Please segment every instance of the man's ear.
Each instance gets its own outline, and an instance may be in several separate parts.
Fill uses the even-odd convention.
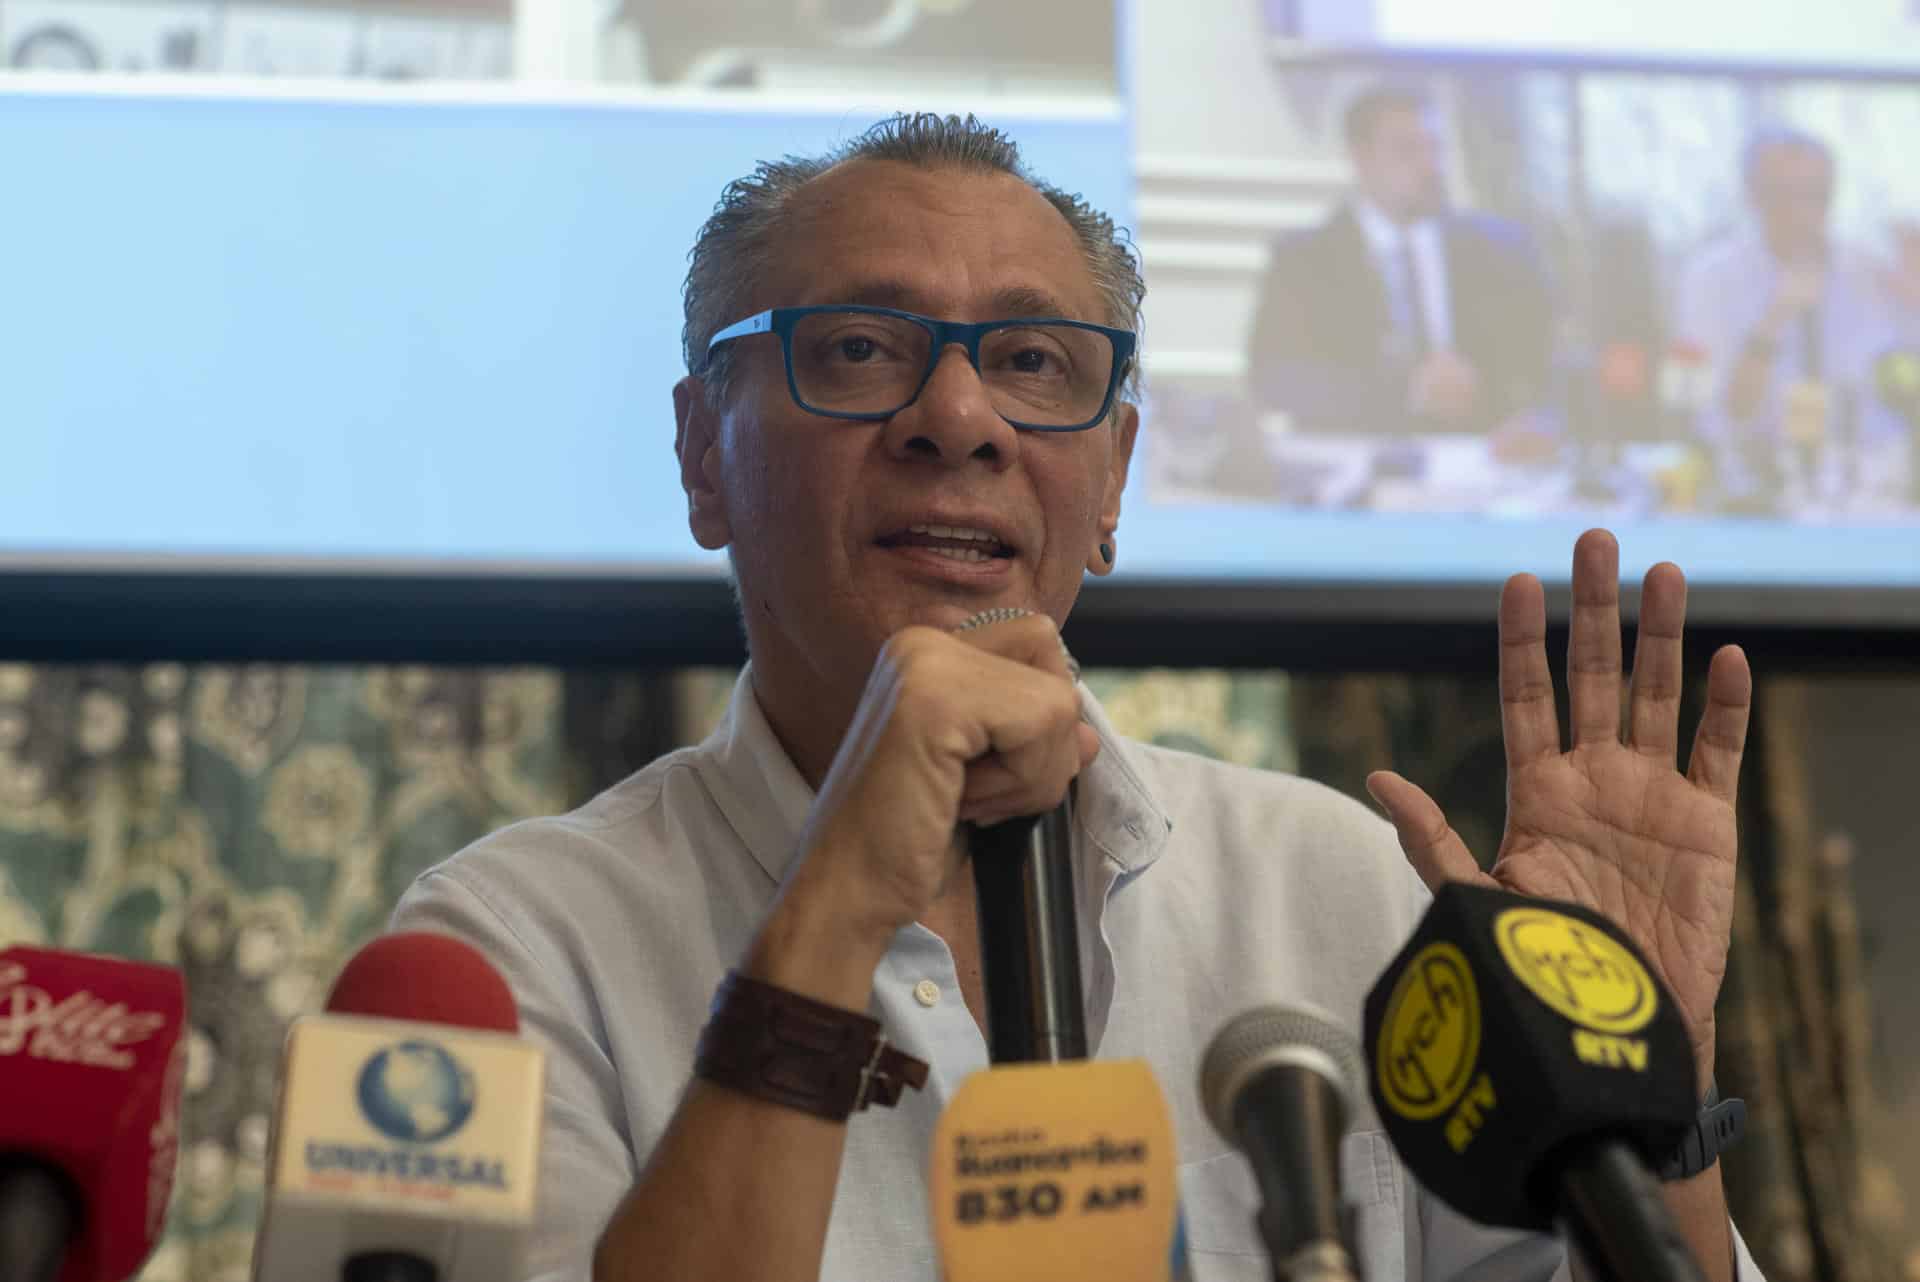
[[[688,375],[674,385],[673,394],[676,423],[675,448],[682,487],[687,496],[689,528],[699,546],[709,550],[723,549],[731,542],[731,533],[720,476],[718,417],[709,404],[704,384],[699,377]]]
[[[1139,424],[1138,408],[1130,403],[1120,402],[1114,407],[1112,427],[1113,443],[1097,525],[1095,546],[1089,549],[1087,565],[1092,574],[1103,575],[1111,572],[1116,560],[1116,534],[1120,517],[1122,494],[1126,484]]]

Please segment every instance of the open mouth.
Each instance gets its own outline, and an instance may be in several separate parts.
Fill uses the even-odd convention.
[[[935,524],[915,524],[902,531],[879,538],[878,545],[888,548],[920,548],[959,562],[985,562],[1013,558],[1016,550],[990,531],[978,528]]]

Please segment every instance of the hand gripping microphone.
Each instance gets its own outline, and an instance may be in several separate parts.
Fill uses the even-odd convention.
[[[1053,811],[971,830],[968,846],[977,888],[990,1055],[994,1063],[1053,1062],[1085,1059],[1089,1053],[1080,960],[1072,847],[1072,792]],[[958,632],[1031,614],[1016,607],[977,612],[958,627]],[[1077,677],[1078,666],[1068,654],[1068,666]]]
[[[452,936],[403,932],[373,940],[351,959],[335,983],[324,1014],[297,1019],[287,1035],[266,1210],[254,1257],[255,1282],[518,1282],[525,1233],[532,1227],[543,1103],[544,1053],[517,1036],[517,1009],[506,982],[476,949]]]
[[[171,968],[106,957],[15,946],[0,952],[0,1096],[8,1104],[0,1118],[0,1282],[123,1282],[136,1274],[162,1233],[176,1164],[180,1098],[185,1066],[185,989],[180,974]]]
[[[1560,1226],[1598,1278],[1620,1282],[1698,1282],[1703,1276],[1665,1206],[1649,1165],[1671,1151],[1693,1124],[1699,1100],[1691,1044],[1676,1008],[1631,941],[1601,915],[1586,908],[1459,884],[1443,886],[1416,931],[1372,990],[1366,1002],[1365,1043],[1371,1055],[1370,1089],[1379,1113],[1404,1162],[1425,1187],[1461,1213],[1482,1223],[1542,1232]]]
[[[1176,1155],[1170,1113],[1150,1067],[1142,1060],[1090,1063],[1079,952],[1070,797],[1051,812],[970,831],[969,845],[977,887],[990,1054],[995,1066],[964,1080],[935,1128],[928,1184],[944,1282],[1058,1282],[1081,1277],[1105,1282],[1161,1282],[1189,1277],[1179,1226]],[[1024,616],[1026,610],[1004,609],[977,613],[961,630]]]
[[[1352,1094],[1364,1071],[1351,1037],[1322,1016],[1276,1006],[1250,1009],[1224,1026],[1209,1045],[1201,1067],[1200,1094],[1209,1117],[1221,1135],[1247,1155],[1264,1203],[1256,1221],[1278,1282],[1353,1282],[1357,1277],[1339,1187],[1339,1145],[1351,1116]]]

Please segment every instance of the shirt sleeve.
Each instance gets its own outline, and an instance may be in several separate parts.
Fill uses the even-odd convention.
[[[1573,1282],[1570,1264],[1564,1245],[1555,1237],[1486,1228],[1465,1219],[1423,1189],[1417,1191],[1420,1265],[1408,1271],[1409,1278],[1425,1282],[1561,1282]],[[1766,1282],[1737,1228],[1729,1222],[1733,1245],[1736,1282]]]
[[[565,972],[520,936],[478,890],[443,868],[424,875],[402,896],[389,925],[394,930],[430,930],[454,935],[476,946],[508,981],[518,1004],[523,1035],[546,1048],[545,1100],[536,1225],[528,1246],[525,1271],[528,1282],[590,1282],[594,1245],[616,1205],[638,1176],[623,1120],[616,1074],[606,1049],[589,1032],[595,1025],[583,998],[556,977]]]

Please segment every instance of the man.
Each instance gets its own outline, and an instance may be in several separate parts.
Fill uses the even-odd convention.
[[[1871,268],[1863,256],[1834,240],[1828,227],[1836,180],[1834,158],[1825,144],[1809,133],[1784,126],[1756,132],[1746,147],[1741,169],[1752,221],[1701,251],[1683,271],[1676,297],[1674,337],[1702,348],[1709,364],[1711,393],[1696,422],[1701,436],[1715,449],[1724,503],[1737,512],[1767,512],[1793,508],[1832,489],[1836,446],[1849,445],[1858,428],[1874,361],[1888,344],[1888,329]]]
[[[1300,429],[1348,433],[1455,432],[1497,429],[1545,403],[1553,341],[1553,317],[1544,275],[1524,231],[1503,219],[1449,211],[1441,164],[1441,145],[1426,98],[1411,89],[1389,85],[1361,93],[1346,110],[1343,129],[1356,189],[1324,224],[1277,241],[1261,286],[1248,351],[1251,393],[1258,405],[1288,412]]]
[[[666,756],[573,814],[496,833],[422,877],[395,912],[396,926],[453,930],[484,947],[513,984],[527,1028],[550,1047],[539,1279],[934,1279],[925,1176],[930,1131],[961,1079],[987,1063],[976,905],[955,828],[1044,811],[1078,778],[1076,839],[1090,1039],[1101,1057],[1146,1057],[1164,1085],[1177,1124],[1186,1219],[1200,1279],[1264,1278],[1247,1169],[1206,1126],[1193,1086],[1203,1045],[1225,1018],[1261,1001],[1310,1001],[1356,1026],[1364,993],[1421,912],[1427,895],[1377,818],[1320,786],[1121,741],[1069,670],[1057,635],[1086,573],[1110,573],[1138,414],[1127,396],[1131,330],[1144,291],[1132,256],[1106,216],[1026,175],[1009,140],[971,120],[911,115],[884,122],[831,158],[771,163],[729,187],[695,247],[685,293],[688,376],[674,388],[677,453],[695,540],[730,552],[751,653],[724,726],[707,744]],[[1732,804],[1750,681],[1738,651],[1718,655],[1691,778],[1673,771],[1683,586],[1671,565],[1649,575],[1630,747],[1619,743],[1615,546],[1597,533],[1577,549],[1574,753],[1558,752],[1539,581],[1515,579],[1501,604],[1514,816],[1497,877],[1524,890],[1586,899],[1634,926],[1687,1011],[1703,1073],[1713,1064],[1712,1004],[1727,947],[1734,852]],[[1369,1277],[1548,1277],[1560,1256],[1552,1243],[1474,1230],[1416,1189],[1370,1117],[1343,1148]],[[755,1089],[725,1052],[784,1018],[843,1031],[869,1010],[891,1044],[931,1065],[925,1088],[847,1120],[850,1101]],[[1483,878],[1431,800],[1397,775],[1372,781],[1422,876]],[[1717,1166],[1669,1192],[1717,1280],[1732,1276]],[[995,609],[1034,613],[962,632],[956,625]]]

